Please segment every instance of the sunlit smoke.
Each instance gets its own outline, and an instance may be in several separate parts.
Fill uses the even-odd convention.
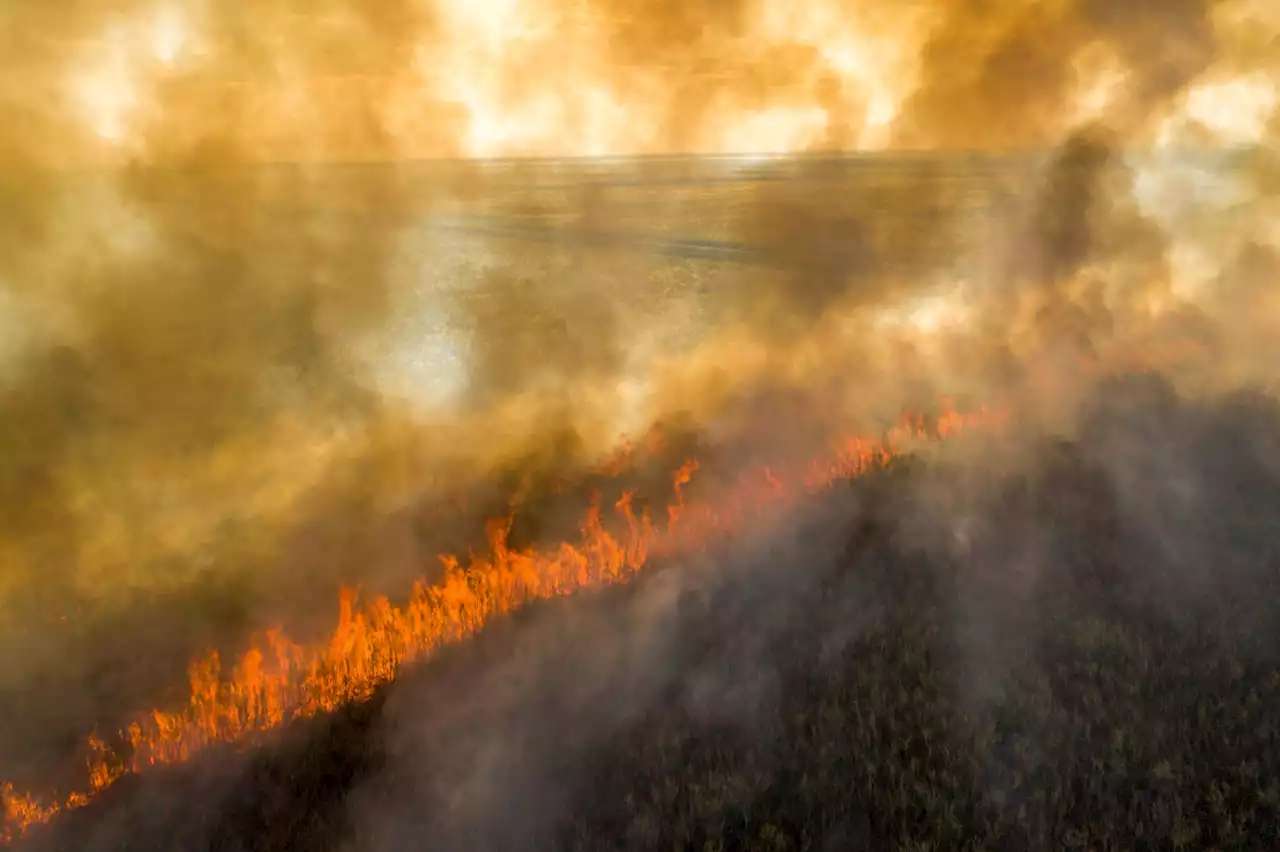
[[[1275,380],[1269,348],[1280,325],[1280,197],[1275,3],[1260,2],[1016,3],[744,0],[728,3],[507,0],[281,3],[252,11],[220,2],[21,2],[0,11],[0,32],[12,36],[0,84],[0,443],[8,449],[0,481],[0,596],[5,692],[44,705],[96,669],[123,670],[157,642],[137,625],[158,624],[171,658],[119,686],[111,707],[64,701],[62,741],[145,709],[204,647],[232,645],[265,623],[306,619],[345,582],[405,590],[463,526],[472,537],[516,500],[493,481],[509,474],[523,495],[597,463],[619,438],[672,418],[713,435],[751,432],[757,449],[803,451],[831,424],[881,422],[952,392],[1019,401],[1027,421],[1068,421],[1080,376],[1152,364],[1202,388]],[[40,713],[19,710],[25,729],[0,721],[0,759],[39,775]],[[460,493],[471,502],[461,516],[434,526],[420,519]],[[624,159],[670,155],[742,155],[724,160]],[[489,159],[551,157],[557,164]]]

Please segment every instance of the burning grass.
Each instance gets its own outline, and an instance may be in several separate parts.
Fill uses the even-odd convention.
[[[123,776],[155,766],[183,762],[214,745],[245,743],[292,720],[311,717],[369,697],[376,688],[394,679],[403,666],[476,634],[489,622],[533,600],[562,596],[582,589],[628,582],[658,555],[702,546],[722,533],[739,530],[754,518],[771,514],[804,494],[885,464],[914,440],[948,437],[970,427],[1002,427],[1008,414],[981,409],[962,414],[947,403],[936,423],[910,416],[880,439],[849,437],[833,442],[833,452],[796,471],[763,470],[742,478],[730,494],[717,504],[686,502],[682,489],[698,469],[698,461],[689,460],[672,475],[673,499],[663,520],[655,521],[646,510],[635,512],[627,492],[614,507],[621,526],[604,524],[599,505],[588,510],[579,541],[548,548],[513,549],[507,545],[511,519],[497,519],[488,526],[489,552],[464,564],[456,556],[443,556],[444,576],[438,584],[415,583],[407,601],[398,605],[381,596],[360,606],[355,590],[342,592],[337,626],[328,641],[309,647],[292,642],[282,630],[272,630],[228,668],[216,652],[191,663],[190,698],[183,708],[145,713],[111,738],[89,737],[87,785],[69,794],[46,798],[3,786],[4,818],[0,838],[9,842],[66,810],[79,808]],[[609,464],[625,465],[624,454]]]
[[[619,584],[598,594],[531,603],[517,623],[452,646],[393,686],[313,724],[302,744],[259,751],[231,794],[214,804],[219,848],[313,850],[470,849],[1274,849],[1280,840],[1280,752],[1275,748],[1280,690],[1273,518],[1280,509],[1280,490],[1249,444],[1280,429],[1280,408],[1241,397],[1213,406],[1179,402],[1132,382],[1116,391],[1117,400],[1088,415],[1078,441],[1044,441],[1029,465],[976,494],[944,466],[884,457],[846,485],[810,497],[789,535],[809,548],[710,545],[708,554],[732,569],[709,588],[685,588],[664,633],[658,675],[624,666],[584,695],[581,673],[633,628],[626,615],[642,604],[646,583]],[[1162,445],[1187,460],[1184,472],[1216,506],[1190,538],[1220,542],[1204,575],[1189,573],[1181,555],[1130,522],[1107,466],[1120,438]],[[977,520],[965,542],[942,543],[920,524],[922,498],[962,493]],[[1028,536],[1046,558],[1035,584],[1016,582]],[[146,795],[139,795],[126,835],[133,842],[151,837]],[[93,833],[90,808],[76,833],[56,825],[47,839],[66,848]],[[190,815],[175,807],[168,822],[199,834]],[[762,683],[754,701],[729,700],[738,690]],[[478,759],[496,741],[501,753],[497,766]],[[953,532],[954,512],[933,532]],[[831,560],[815,542],[833,544]]]

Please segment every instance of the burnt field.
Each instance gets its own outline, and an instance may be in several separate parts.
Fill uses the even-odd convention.
[[[1024,451],[986,445],[982,459],[902,459],[814,498],[766,538],[745,534],[652,567],[634,584],[531,605],[400,677],[368,701],[287,729],[257,750],[212,752],[188,764],[124,779],[86,807],[32,832],[21,849],[362,850],[439,849],[1273,849],[1280,843],[1280,538],[1280,407],[1252,391],[1192,401],[1152,374],[1107,382],[1088,402],[1079,428],[1069,437],[1031,437]]]

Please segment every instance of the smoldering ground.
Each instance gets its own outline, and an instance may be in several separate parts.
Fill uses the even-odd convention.
[[[1078,360],[1208,327],[1214,357],[1256,380],[1275,313],[1264,168],[1239,175],[1259,209],[1225,236],[1203,220],[1161,224],[1139,209],[1119,151],[1152,130],[1202,72],[1254,71],[1273,54],[1238,52],[1214,24],[1219,5],[1183,3],[1160,15],[1177,40],[1153,43],[1154,19],[1071,4],[1053,15],[942,3],[904,29],[903,43],[924,46],[921,75],[893,127],[901,144],[940,148],[970,145],[975,126],[989,129],[982,143],[1064,145],[992,221],[991,265],[965,287],[967,324],[929,334],[882,329],[878,312],[947,292],[953,257],[967,238],[951,186],[937,175],[857,185],[837,197],[820,165],[798,165],[789,182],[760,183],[742,196],[659,203],[658,222],[716,213],[715,239],[756,248],[768,262],[758,267],[671,266],[577,238],[636,227],[619,193],[586,180],[554,201],[520,198],[532,171],[416,170],[400,165],[314,165],[339,159],[391,162],[411,153],[465,154],[469,126],[457,99],[417,78],[447,79],[449,17],[406,4],[363,13],[338,3],[306,22],[285,6],[253,22],[220,9],[191,10],[190,58],[173,64],[148,47],[143,9],[88,4],[55,19],[39,4],[14,5],[3,20],[18,42],[2,87],[4,110],[31,119],[6,123],[2,279],[24,339],[5,364],[3,503],[6,722],[5,777],[43,777],[47,748],[181,695],[184,663],[206,644],[236,645],[248,631],[280,620],[304,636],[323,628],[339,581],[394,591],[442,550],[464,550],[485,516],[508,511],[512,492],[537,493],[613,440],[624,402],[636,424],[681,411],[699,429],[769,435],[759,442],[798,455],[821,429],[761,430],[756,412],[781,399],[821,427],[858,413],[872,422],[958,386],[1013,398],[1060,419],[1076,412],[1070,377]],[[795,33],[751,44],[757,11],[679,6],[631,23],[632,42],[605,26],[585,66],[562,69],[619,85],[655,133],[616,139],[621,150],[706,150],[739,113],[822,96],[834,145],[863,131],[869,94],[823,74],[827,60]],[[456,274],[449,299],[430,295],[437,256],[406,237],[423,216],[463,210],[483,197],[521,200],[520,215],[568,219],[570,236],[553,252],[489,242],[490,258]],[[374,380],[364,354],[397,321],[416,310],[453,329],[467,351],[458,406],[424,413]],[[1206,298],[1154,319],[1149,305],[1176,299],[1168,267],[1175,241],[1197,240],[1237,295],[1229,307]],[[1116,51],[1126,94],[1095,118],[1107,131],[1074,132],[1075,47]],[[532,40],[498,71],[496,103],[515,109],[555,44]],[[704,309],[717,333],[694,347],[670,344],[674,310],[661,308],[651,289]],[[546,150],[587,129],[569,114],[558,133],[514,141],[511,153]],[[442,484],[478,496],[444,521],[428,522]],[[612,52],[663,58],[635,75],[603,61]],[[617,389],[640,365],[652,374],[638,403]],[[1032,43],[1053,45],[1030,74],[1011,74]],[[578,512],[525,501],[524,516]],[[114,73],[107,95],[79,79]],[[697,58],[710,73],[692,77],[674,69]],[[109,172],[44,168],[108,163]],[[309,161],[310,167],[263,167],[270,160]],[[990,120],[960,120],[959,103]],[[633,168],[641,185],[661,166]],[[516,484],[493,486],[494,466]],[[886,33],[902,22],[882,10]]]
[[[648,848],[699,835],[778,799],[811,797],[800,777],[858,772],[822,757],[821,743],[838,731],[803,734],[797,725],[822,725],[814,697],[847,680],[876,691],[874,669],[901,666],[880,688],[907,690],[901,711],[911,719],[934,700],[954,704],[957,742],[988,720],[1038,701],[1072,701],[1073,687],[1062,673],[1080,664],[1081,648],[1063,644],[1064,632],[1112,629],[1145,637],[1201,634],[1205,657],[1260,674],[1280,662],[1276,609],[1269,593],[1279,576],[1269,520],[1280,498],[1280,412],[1273,399],[1244,392],[1208,404],[1181,398],[1165,380],[1147,374],[1109,384],[1090,399],[1077,442],[1035,441],[1025,463],[994,474],[934,469],[867,484],[762,539],[748,536],[724,553],[718,572],[677,565],[651,579],[622,604],[583,601],[581,611],[558,607],[479,671],[410,683],[388,697],[377,742],[387,764],[349,799],[353,848]],[[1020,735],[1026,750],[1013,757],[1014,736],[976,751],[973,779],[939,795],[961,795],[971,782],[989,805],[1005,792],[1032,809],[1030,842],[1053,842],[1084,816],[1017,786],[1014,775],[1081,765],[1096,745],[1052,712],[1036,717]],[[894,837],[892,814],[858,810],[875,796],[850,790],[851,804],[814,799],[809,841],[873,844]],[[1195,711],[1180,704],[1196,692],[1188,682],[1171,697],[1151,674],[1130,697],[1140,711],[1112,722],[1118,728],[1161,715],[1172,729]],[[1192,774],[1190,744],[1167,736],[1145,759],[1171,759]],[[900,630],[923,637],[925,660],[895,658],[890,637]],[[1173,671],[1159,650],[1129,647],[1131,665]],[[886,702],[872,691],[861,699],[874,717]],[[884,743],[845,749],[828,742],[831,752],[886,751]],[[1199,781],[1231,769],[1209,758]],[[1260,772],[1274,781],[1280,768],[1271,753]]]

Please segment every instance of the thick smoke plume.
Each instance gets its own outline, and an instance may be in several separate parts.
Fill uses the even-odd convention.
[[[1014,402],[1043,426],[1067,429],[1091,371],[1152,362],[1198,392],[1274,380],[1265,358],[1277,327],[1276,164],[1267,147],[1278,131],[1270,6],[1235,2],[996,4],[974,2],[785,4],[768,2],[624,4],[329,2],[253,11],[222,3],[10,3],[0,15],[6,50],[0,86],[0,501],[0,776],[43,780],[86,731],[172,699],[192,655],[280,621],[302,636],[325,629],[341,582],[393,593],[434,566],[434,554],[477,545],[484,518],[516,511],[535,531],[556,529],[582,508],[556,499],[626,430],[640,432],[659,419],[759,453],[802,455],[836,423],[874,424],[949,392]],[[874,161],[853,180],[821,158],[768,163],[745,189],[719,193],[684,161],[648,160],[613,165],[424,163],[422,157],[752,152],[809,153],[909,149],[916,159]],[[1190,157],[1222,144],[1246,145],[1198,191],[1196,165],[1149,163],[1157,148]],[[1009,155],[978,181],[973,150]],[[1180,367],[1186,352],[1209,357],[1210,371]]]

